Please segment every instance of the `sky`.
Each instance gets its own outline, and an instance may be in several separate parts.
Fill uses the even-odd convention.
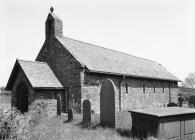
[[[155,61],[161,64],[173,74],[182,80],[191,72],[195,72],[195,18],[195,0],[83,0],[81,1],[75,0],[19,0],[15,1],[11,0],[0,0],[0,82],[0,86],[6,86],[8,80],[17,57],[19,59],[35,60],[35,59],[45,40],[45,22],[51,6],[54,6],[54,13],[62,19],[63,23],[63,32],[64,36],[68,37],[93,44],[126,53],[147,59]]]

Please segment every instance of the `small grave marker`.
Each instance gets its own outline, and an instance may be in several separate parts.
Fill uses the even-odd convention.
[[[89,100],[84,100],[83,103],[83,125],[85,126],[89,126],[91,122],[91,104]]]
[[[189,97],[189,106],[191,107],[195,107],[195,96],[193,95]]]
[[[182,96],[179,96],[178,101],[178,106],[181,107],[182,107],[183,102],[184,100]]]
[[[59,93],[57,96],[57,115],[61,115],[62,109],[62,102],[61,95]]]
[[[72,121],[73,119],[73,111],[70,107],[70,109],[68,109],[68,121]]]

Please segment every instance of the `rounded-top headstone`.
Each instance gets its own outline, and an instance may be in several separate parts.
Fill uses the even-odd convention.
[[[106,79],[102,84],[100,94],[100,124],[104,126],[113,127],[115,127],[115,86],[112,80],[110,79]]]
[[[84,100],[83,103],[83,125],[87,126],[90,125],[91,121],[91,104],[89,100]]]

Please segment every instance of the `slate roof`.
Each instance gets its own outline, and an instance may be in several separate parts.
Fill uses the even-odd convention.
[[[30,85],[35,89],[64,89],[64,88],[58,80],[56,76],[55,76],[53,72],[50,68],[47,63],[43,62],[33,61],[19,60],[17,59],[11,74],[10,77],[6,86],[6,90],[10,90],[12,87],[13,82],[17,75],[18,71],[18,69],[22,69],[21,70],[29,82]]]
[[[83,42],[65,37],[61,36],[56,36],[56,37],[65,48],[84,66],[86,66],[89,71],[94,72],[101,73],[105,73],[119,75],[124,75],[128,76],[139,77],[155,79],[159,79],[176,81],[180,81],[180,80],[156,62],[149,60],[137,57],[127,54],[112,50],[94,45]]]
[[[18,61],[26,76],[31,84],[34,88],[44,88],[42,87],[49,88],[61,88],[63,87],[56,77],[53,72],[50,68],[47,63],[34,61],[18,60]]]

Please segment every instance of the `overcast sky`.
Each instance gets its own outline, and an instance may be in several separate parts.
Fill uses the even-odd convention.
[[[54,0],[0,0],[0,86],[5,86],[7,82],[14,64],[17,58],[21,59],[34,60],[42,46],[45,39],[45,23],[51,4],[54,8],[54,13],[58,15],[63,20],[64,32],[64,36],[112,49],[148,59],[153,60],[161,64],[173,74],[182,80],[191,72],[195,72],[195,4],[195,0]]]

